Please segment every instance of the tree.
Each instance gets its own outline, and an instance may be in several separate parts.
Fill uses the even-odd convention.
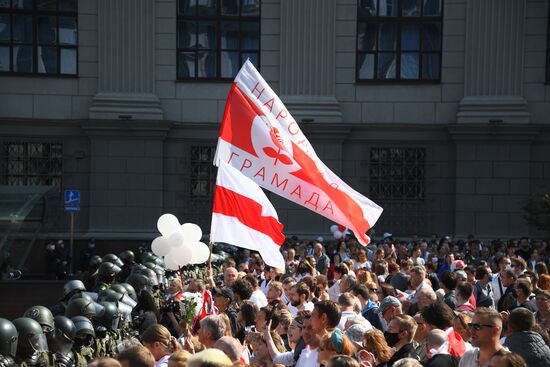
[[[523,207],[524,214],[524,218],[528,224],[535,227],[539,230],[544,231],[550,238],[550,192],[546,191],[541,193],[535,194],[530,196],[525,207]]]

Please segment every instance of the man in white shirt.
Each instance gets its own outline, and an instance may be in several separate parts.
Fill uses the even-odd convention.
[[[511,261],[509,257],[503,256],[498,260],[499,272],[495,275],[494,275],[492,280],[490,284],[493,291],[493,297],[495,306],[504,294],[505,294],[507,287],[503,285],[502,281],[502,277],[504,277],[507,269],[511,268]]]
[[[339,296],[338,302],[341,312],[341,317],[338,326],[340,330],[344,331],[347,319],[354,316],[358,315],[354,310],[356,302],[358,302],[357,298],[350,293],[344,293]]]
[[[312,328],[311,321],[309,316],[304,318],[302,332],[302,336],[303,340],[306,345],[301,351],[296,363],[294,359],[295,350],[289,352],[276,355],[275,354],[274,346],[270,348],[270,344],[268,341],[268,347],[274,363],[288,366],[305,367],[319,367],[319,363],[317,363],[317,359],[319,352],[320,337],[319,337]],[[270,338],[265,332],[266,340]]]
[[[502,329],[502,320],[500,315],[496,310],[489,308],[478,308],[475,313],[469,326],[472,334],[472,343],[476,347],[465,352],[460,361],[459,367],[476,367],[488,365],[493,355],[498,351],[506,348],[501,345],[499,340]]]
[[[254,275],[250,274],[248,274],[244,279],[250,283],[253,289],[253,291],[249,299],[249,300],[253,302],[260,308],[264,307],[268,305],[268,302],[266,296],[261,290],[259,287],[258,280]]]
[[[295,318],[299,311],[312,311],[314,307],[313,303],[309,301],[311,293],[307,285],[302,283],[298,283],[291,288],[290,301],[291,301],[288,306],[289,310],[293,317]]]

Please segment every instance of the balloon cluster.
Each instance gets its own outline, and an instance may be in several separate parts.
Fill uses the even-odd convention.
[[[340,225],[334,224],[330,226],[330,230],[333,235],[335,239],[340,239],[344,237],[344,235],[348,234],[349,232],[347,228],[342,225]]]
[[[171,214],[164,214],[157,220],[157,228],[162,235],[154,239],[151,245],[152,251],[157,256],[164,257],[165,266],[169,270],[178,270],[180,267],[191,264],[202,264],[208,260],[210,254],[209,247],[201,241],[202,235],[202,230],[198,225],[191,223],[185,223],[181,226],[177,217]]]

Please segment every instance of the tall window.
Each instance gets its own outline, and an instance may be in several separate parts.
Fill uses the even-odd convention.
[[[382,81],[386,82],[397,81],[440,81],[442,32],[442,0],[358,0],[357,43],[356,77],[358,81]]]
[[[1,184],[11,186],[34,186],[39,185],[62,187],[63,159],[63,145],[59,143],[23,142],[15,141],[13,142],[4,142],[2,148],[2,169]]]
[[[12,73],[52,75],[77,75],[77,0],[0,0],[0,73]]]
[[[215,151],[215,147],[207,146],[191,146],[191,198],[196,199],[205,199],[210,200],[213,194],[213,190],[215,183],[215,175],[213,161]]]
[[[420,201],[424,199],[425,195],[424,187],[425,169],[425,149],[421,148],[392,148],[380,147],[378,148],[372,148],[370,152],[370,190],[369,194],[372,199],[388,201]]]
[[[177,79],[230,80],[234,78],[243,62],[249,59],[258,69],[260,58],[260,0],[178,0],[177,21]]]

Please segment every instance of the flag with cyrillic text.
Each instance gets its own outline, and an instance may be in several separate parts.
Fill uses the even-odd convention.
[[[359,242],[365,245],[370,241],[366,233],[376,222],[384,209],[349,186],[328,168],[319,158],[298,125],[279,98],[248,60],[238,73],[228,95],[216,151],[215,164],[219,165],[222,161],[228,163],[253,180],[262,187],[309,209],[353,231]]]

